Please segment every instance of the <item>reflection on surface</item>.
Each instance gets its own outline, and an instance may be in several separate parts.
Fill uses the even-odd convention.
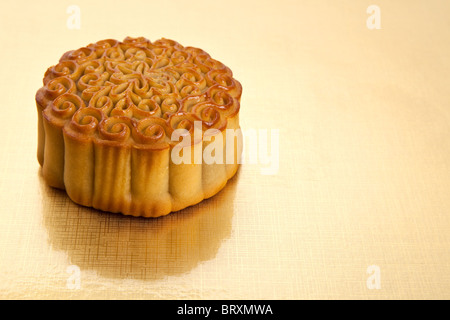
[[[94,270],[100,275],[113,278],[135,278],[149,280],[185,273],[197,266],[200,262],[212,259],[216,254],[223,240],[230,235],[234,207],[233,203],[239,172],[230,180],[224,189],[215,196],[196,205],[164,217],[155,219],[137,218],[104,212],[80,206],[72,202],[64,191],[48,187],[41,176],[40,185],[42,196],[42,209],[44,224],[48,231],[50,244],[56,249],[66,251],[72,264],[78,265],[82,269]]]

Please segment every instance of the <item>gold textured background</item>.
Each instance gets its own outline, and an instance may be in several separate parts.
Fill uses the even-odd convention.
[[[352,298],[361,299],[398,298],[450,298],[450,26],[448,1],[327,0],[291,1],[80,1],[2,1],[0,5],[1,74],[0,89],[2,102],[0,120],[0,298],[59,298],[249,299]],[[220,194],[196,206],[157,220],[139,219],[104,213],[73,204],[63,192],[47,187],[42,180],[36,158],[37,122],[34,97],[47,67],[56,63],[63,52],[106,38],[123,39],[126,35],[174,39],[182,44],[200,47],[231,68],[244,89],[240,114],[242,128],[280,129],[280,167],[277,175],[261,176],[262,165],[243,165],[238,174]],[[381,30],[368,30],[366,9],[371,3],[381,7]],[[81,7],[81,30],[68,30],[66,8],[72,4]],[[81,290],[71,290],[66,287],[68,265],[78,265],[81,270]],[[369,290],[366,285],[367,267],[378,265],[381,271],[381,290]]]

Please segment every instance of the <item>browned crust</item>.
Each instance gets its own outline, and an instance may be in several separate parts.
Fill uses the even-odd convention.
[[[72,130],[77,132],[78,141],[89,140],[95,135],[99,144],[115,142],[134,144],[143,144],[150,148],[160,149],[166,144],[170,144],[170,136],[175,128],[192,126],[194,121],[202,121],[203,131],[212,128],[223,130],[227,128],[227,120],[239,112],[242,87],[228,67],[213,59],[204,51],[198,48],[184,47],[172,40],[163,39],[152,42],[144,38],[126,38],[123,42],[107,39],[64,54],[57,65],[51,67],[45,72],[44,85],[36,94],[36,101],[42,110],[48,123],[59,127],[69,124]],[[147,119],[162,119],[150,133],[157,131],[161,134],[145,138],[146,133],[137,129],[143,127],[140,121]],[[82,115],[87,112],[85,108],[100,111],[97,121],[86,121]],[[86,124],[95,130],[84,130]],[[113,132],[118,127],[122,127],[123,131]],[[111,123],[116,125],[113,131]]]

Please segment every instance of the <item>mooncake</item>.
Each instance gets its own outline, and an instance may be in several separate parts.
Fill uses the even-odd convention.
[[[239,112],[242,87],[229,68],[201,49],[183,46],[175,41],[164,38],[153,42],[143,37],[133,38],[128,37],[121,41],[107,39],[63,54],[58,64],[48,68],[44,76],[43,85],[37,92],[36,97],[38,116],[38,158],[43,178],[50,186],[66,190],[67,195],[76,203],[105,211],[145,217],[159,217],[195,204],[218,193],[235,174],[239,166],[242,138],[239,132]],[[214,161],[204,161],[204,153],[215,143]]]

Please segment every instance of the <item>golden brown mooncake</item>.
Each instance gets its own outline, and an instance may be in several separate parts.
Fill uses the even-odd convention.
[[[158,217],[197,203],[216,194],[237,171],[240,153],[241,136],[237,134],[230,140],[225,138],[224,130],[239,130],[239,112],[242,89],[229,68],[199,48],[185,47],[174,41],[162,39],[152,42],[147,39],[126,37],[123,42],[112,40],[103,40],[64,54],[57,65],[50,67],[45,74],[42,87],[36,94],[38,114],[38,158],[45,181],[51,186],[64,189],[74,202],[102,210],[136,216]],[[186,135],[190,138],[181,150],[180,156],[189,155],[185,150],[192,151],[191,158],[205,150],[211,142],[220,139],[224,150],[221,161],[173,161],[172,152]],[[177,141],[172,138],[177,129],[183,129],[184,135]],[[234,151],[231,160],[228,154],[230,149]],[[206,139],[208,131],[213,133]]]

